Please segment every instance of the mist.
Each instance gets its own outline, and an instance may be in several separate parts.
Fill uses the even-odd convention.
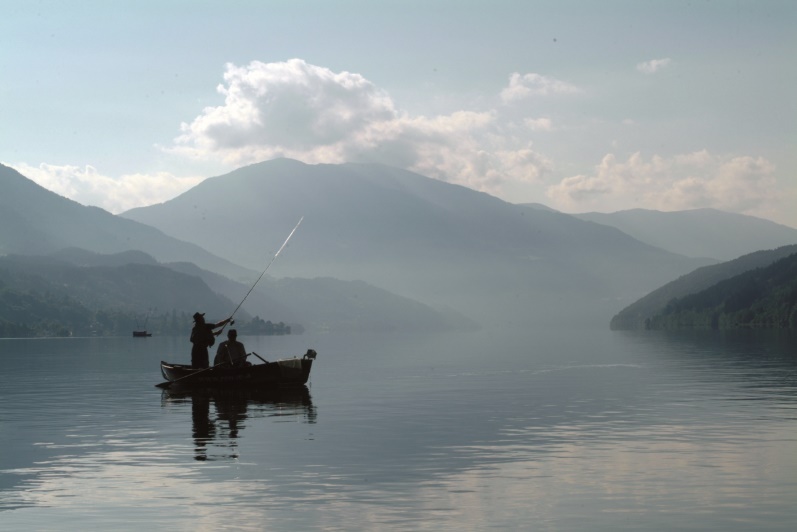
[[[554,211],[507,203],[490,195],[409,172],[377,164],[309,165],[286,158],[248,166],[229,174],[209,179],[191,190],[163,204],[126,211],[121,216],[158,228],[171,236],[195,244],[220,257],[255,271],[263,268],[301,216],[305,216],[302,225],[269,274],[277,278],[332,278],[344,281],[361,281],[439,310],[447,309],[479,324],[527,326],[532,323],[607,322],[616,311],[657,286],[710,261],[682,256],[645,244],[613,228],[589,222]]]

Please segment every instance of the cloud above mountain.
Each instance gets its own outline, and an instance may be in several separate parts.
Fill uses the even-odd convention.
[[[389,95],[359,74],[334,71],[297,59],[276,63],[252,62],[245,66],[227,65],[223,83],[217,91],[225,97],[222,105],[207,108],[191,122],[182,124],[181,132],[170,151],[199,159],[220,159],[235,166],[278,157],[290,157],[309,163],[340,163],[350,161],[375,161],[413,170],[489,192],[495,192],[504,180],[535,180],[545,173],[551,164],[546,157],[534,151],[529,133],[551,129],[551,119],[518,116],[518,127],[525,131],[525,136],[515,137],[500,133],[506,123],[495,108],[463,110],[437,116],[414,116],[398,109]],[[501,97],[506,102],[556,93],[574,93],[578,90],[570,84],[536,74],[513,74]]]
[[[551,99],[571,98],[573,104],[589,92],[572,83],[537,73],[511,73],[504,88],[480,108],[461,110],[438,116],[413,116],[399,109],[391,96],[358,73],[338,72],[296,59],[278,63],[252,62],[244,66],[228,64],[218,92],[225,97],[222,105],[207,108],[190,123],[185,123],[171,150],[196,158],[220,158],[234,166],[282,156],[313,163],[340,163],[350,161],[373,161],[396,166],[500,196],[503,188],[512,183],[535,183],[545,188],[554,207],[577,210],[634,206],[672,210],[707,206],[739,212],[760,212],[761,206],[774,200],[774,166],[765,159],[746,156],[716,156],[705,151],[668,157],[654,155],[647,161],[637,152],[621,163],[613,153],[605,156],[593,173],[554,179],[554,161],[535,148],[535,139],[557,128],[556,119],[538,114]],[[638,70],[651,75],[670,65],[671,59],[663,58],[639,63]]]
[[[83,166],[42,164],[36,167],[24,164],[11,165],[23,175],[45,188],[65,197],[75,200],[82,204],[99,206],[113,213],[118,213],[138,206],[155,204],[171,198],[191,188],[202,181],[205,177],[179,177],[166,172],[146,174],[127,174],[116,178],[101,174],[98,170],[90,166]]]
[[[762,157],[739,154],[716,155],[704,150],[685,154],[643,156],[640,152],[627,156],[613,152],[605,155],[591,172],[564,174],[568,161],[554,159],[538,147],[554,135],[570,138],[571,133],[595,135],[598,121],[572,110],[599,96],[598,91],[536,72],[512,72],[497,91],[442,114],[415,114],[401,108],[388,92],[357,72],[338,72],[297,59],[280,62],[253,61],[245,65],[227,64],[217,91],[224,99],[217,105],[206,106],[196,117],[180,126],[180,134],[163,151],[189,161],[218,163],[229,169],[281,156],[312,163],[377,162],[409,170],[512,200],[507,190],[535,186],[535,201],[544,201],[561,210],[582,212],[586,210],[612,211],[634,207],[669,210],[709,207],[782,219],[792,188],[778,187],[774,165]],[[110,178],[91,166],[9,164],[47,188],[85,204],[102,206],[113,213],[167,200],[200,182],[201,177],[178,177],[170,173],[130,174]],[[638,71],[651,75],[672,64],[668,57],[637,64]],[[643,127],[637,119],[618,120],[619,127]]]
[[[749,214],[772,215],[772,207],[790,199],[778,196],[774,165],[762,157],[714,155],[704,150],[667,158],[655,155],[647,159],[637,152],[623,162],[613,154],[607,154],[590,174],[571,176],[548,188],[548,195],[555,204],[574,211],[605,210],[622,210],[628,205],[665,211],[706,207]]]

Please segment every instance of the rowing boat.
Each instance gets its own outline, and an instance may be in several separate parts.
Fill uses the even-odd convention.
[[[300,358],[285,359],[240,367],[225,367],[221,365],[208,368],[196,368],[190,365],[177,364],[161,361],[161,372],[166,381],[165,385],[178,385],[182,387],[255,387],[263,389],[302,385],[307,383],[312,365],[317,355],[315,351],[311,349]]]

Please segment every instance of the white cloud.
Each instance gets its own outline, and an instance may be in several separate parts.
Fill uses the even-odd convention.
[[[252,62],[242,67],[228,64],[219,91],[224,97],[223,105],[207,108],[190,123],[182,124],[182,133],[169,150],[199,159],[220,159],[228,164],[237,166],[281,156],[294,158],[309,163],[337,163],[351,161],[374,161],[405,168],[488,192],[496,192],[505,180],[536,180],[550,168],[550,161],[531,150],[531,138],[507,136],[498,131],[497,111],[489,109],[477,111],[465,110],[438,116],[411,116],[397,109],[389,95],[358,74],[346,72],[336,73],[326,68],[309,64],[299,58],[279,63]],[[516,75],[510,79],[510,90],[515,93],[541,94],[577,91],[572,85],[536,74]],[[536,118],[525,123],[526,132],[552,128],[550,118]]]
[[[360,75],[346,72],[334,73],[328,69],[310,65],[298,58],[285,62],[268,64],[255,61],[244,67],[228,64],[224,76],[225,83],[216,89],[226,98],[222,106],[205,108],[203,113],[189,124],[182,124],[182,135],[176,139],[176,150],[199,157],[221,157],[229,163],[239,164],[278,156],[317,150],[319,158],[341,158],[343,147],[340,142],[354,135],[365,136],[372,125],[393,121],[397,114],[389,97]]]
[[[504,103],[509,103],[535,96],[547,96],[555,94],[573,94],[580,93],[581,89],[569,83],[549,77],[535,73],[529,73],[522,75],[518,73],[514,73],[510,75],[509,84],[501,93],[501,98]]]
[[[671,58],[662,58],[660,59],[655,59],[639,63],[636,65],[636,69],[640,72],[647,74],[653,74],[666,67],[671,64]]]
[[[536,132],[552,130],[552,118],[527,116],[521,107],[475,110],[463,110],[437,116],[413,116],[398,110],[388,94],[357,73],[335,72],[298,59],[277,63],[252,62],[245,66],[226,65],[223,84],[216,89],[225,98],[221,105],[206,108],[193,121],[181,125],[181,133],[165,151],[200,160],[221,162],[232,168],[278,157],[289,157],[309,163],[376,162],[416,171],[425,175],[497,195],[508,182],[539,183],[552,169],[552,162],[533,148],[532,137]],[[95,205],[115,213],[168,200],[202,181],[203,177],[180,177],[167,173],[106,176],[93,167],[49,164],[31,165],[20,163],[10,165],[45,188],[86,205]],[[512,75],[508,90],[516,96],[578,92],[572,85],[537,74]]]
[[[566,177],[551,185],[554,163],[534,147],[535,135],[553,130],[554,119],[541,112],[538,101],[521,102],[526,97],[580,93],[576,86],[537,74],[512,74],[504,91],[494,96],[494,108],[463,110],[437,116],[413,116],[396,108],[390,96],[357,73],[337,72],[296,59],[281,63],[253,62],[243,67],[227,64],[223,84],[218,89],[225,99],[219,106],[205,108],[193,121],[182,125],[182,132],[168,151],[200,159],[226,162],[231,168],[280,156],[290,157],[309,163],[380,162],[503,197],[505,189],[541,191],[545,185],[553,207],[571,211],[599,210],[607,211],[638,207],[667,210],[708,207],[781,219],[790,209],[782,187],[778,190],[773,164],[760,157],[716,155],[704,150],[665,158],[655,155],[647,159],[638,152],[622,162],[609,153],[593,171]],[[98,205],[115,214],[131,208],[165,201],[200,183],[203,177],[180,177],[167,173],[106,176],[93,167],[12,164],[17,170],[47,188],[86,205]],[[625,119],[623,125],[637,126],[633,120]]]
[[[702,151],[665,158],[655,155],[647,160],[639,153],[635,153],[624,162],[618,161],[613,154],[606,154],[592,174],[571,176],[548,188],[548,195],[558,208],[571,211],[584,211],[588,210],[611,211],[634,207],[664,210],[679,210],[706,207],[770,217],[775,213],[771,209],[784,199],[778,196],[773,164],[762,157],[738,156],[718,156]]]
[[[115,179],[101,174],[93,167],[89,166],[82,167],[65,165],[42,164],[36,167],[21,163],[9,165],[28,178],[45,188],[84,205],[98,206],[113,213],[119,213],[134,207],[162,202],[175,196],[193,187],[204,179],[199,177],[178,177],[165,172],[150,174],[127,174]]]

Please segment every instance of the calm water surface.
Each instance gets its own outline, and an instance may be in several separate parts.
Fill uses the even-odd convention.
[[[488,331],[419,337],[402,335],[317,335],[242,338],[247,348],[269,359],[298,355],[313,347],[319,354],[308,388],[275,396],[180,394],[160,391],[159,360],[188,361],[190,346],[185,338],[0,340],[0,530],[205,530],[230,529],[273,530],[640,530],[795,530],[797,516],[797,336],[768,332],[642,333],[549,331],[514,333]]]

